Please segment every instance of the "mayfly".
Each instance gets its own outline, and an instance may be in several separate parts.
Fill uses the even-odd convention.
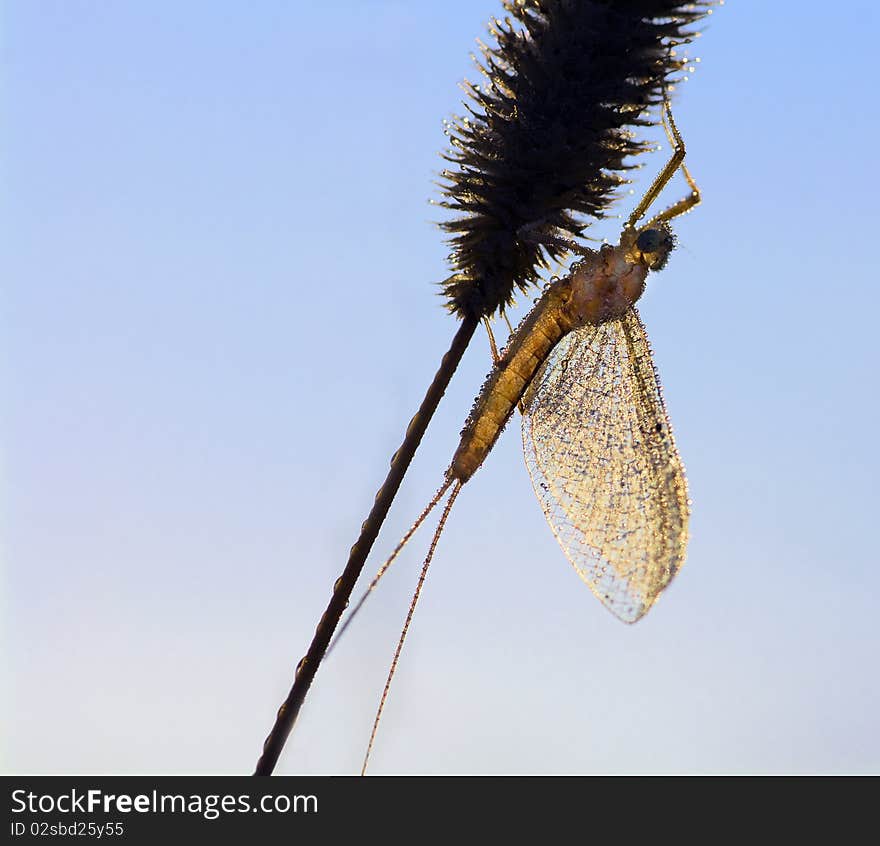
[[[648,272],[663,269],[675,244],[669,221],[687,211],[701,200],[698,189],[684,164],[685,148],[666,102],[663,121],[674,153],[627,221],[617,246],[605,244],[597,251],[584,250],[565,278],[553,280],[510,338],[476,400],[441,488],[394,550],[336,636],[338,640],[367,597],[424,520],[449,491],[449,496],[422,568],[381,697],[363,765],[365,772],[389,689],[434,551],[458,493],[484,461],[516,408],[521,409],[524,456],[540,505],[561,547],[583,580],[612,613],[629,624],[643,617],[683,564],[686,549],[689,503],[684,472],[667,417],[645,329],[634,306],[644,291]],[[692,192],[639,227],[649,208],[679,167]],[[534,235],[546,240],[554,235]]]

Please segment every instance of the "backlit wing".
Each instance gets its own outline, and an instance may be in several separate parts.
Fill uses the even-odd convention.
[[[689,508],[685,476],[668,421],[645,330],[634,308],[620,320],[572,331],[559,342],[533,380],[525,396],[522,428],[525,459],[541,507],[567,557],[598,598],[622,621],[633,623],[646,613],[683,564],[686,549]]]

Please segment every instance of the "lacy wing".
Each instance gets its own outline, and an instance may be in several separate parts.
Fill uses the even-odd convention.
[[[522,430],[525,459],[541,508],[566,555],[596,596],[620,619],[632,624],[646,613],[683,564],[686,549],[689,506],[685,476],[669,424],[646,333],[637,312],[632,308],[622,319],[573,331],[558,343],[533,380],[525,396]]]

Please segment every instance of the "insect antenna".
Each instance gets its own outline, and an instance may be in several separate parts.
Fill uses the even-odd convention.
[[[462,487],[462,481],[456,481],[442,514],[421,570],[420,576],[403,626],[377,710],[361,771],[361,775],[365,775],[380,721],[401,653],[430,564],[438,542],[454,503]],[[444,485],[444,490],[451,484],[451,480]]]
[[[368,598],[397,557],[453,483],[454,479],[448,478],[410,528],[404,535],[385,562],[381,566],[366,590],[359,599],[334,637],[327,650],[325,657],[329,656]]]

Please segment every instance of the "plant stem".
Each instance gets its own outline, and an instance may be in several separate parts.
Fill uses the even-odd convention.
[[[372,509],[362,525],[359,537],[351,548],[348,561],[342,574],[335,584],[330,601],[318,624],[307,653],[298,665],[290,692],[278,711],[275,723],[266,740],[254,774],[260,776],[271,775],[293,726],[317,671],[378,533],[425,431],[479,323],[479,317],[466,317],[459,328],[417,412],[408,425],[403,442],[392,458],[388,475],[376,495]]]

